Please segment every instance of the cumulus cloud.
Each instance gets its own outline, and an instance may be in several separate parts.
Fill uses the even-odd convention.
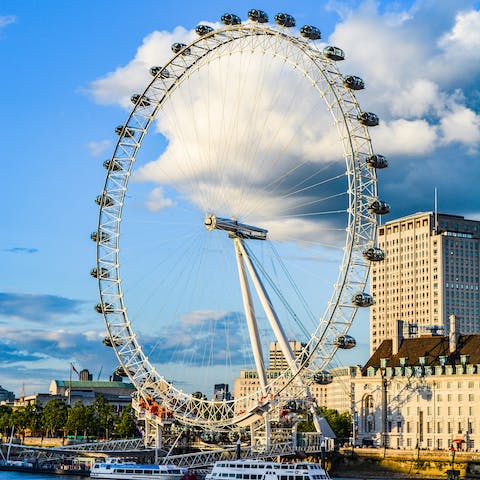
[[[472,203],[469,192],[474,192],[480,179],[480,167],[472,160],[479,147],[479,119],[478,102],[480,79],[480,53],[479,44],[480,13],[466,1],[457,3],[416,2],[410,10],[382,11],[377,3],[365,2],[359,10],[342,10],[343,21],[338,24],[330,40],[347,51],[347,59],[342,66],[347,72],[357,74],[366,80],[367,89],[357,95],[364,110],[374,111],[380,115],[381,125],[371,130],[375,151],[389,156],[390,168],[379,173],[380,187],[383,196],[392,206],[392,213],[396,216],[429,209],[431,202],[426,200],[431,197],[434,187],[441,187],[440,194],[443,198],[455,198],[455,202],[443,203],[446,212],[464,214],[461,208]],[[456,174],[465,171],[465,165],[469,165],[468,176]],[[445,172],[450,180],[445,183]]]
[[[11,319],[33,322],[37,321],[46,322],[57,320],[62,317],[79,313],[84,302],[82,301],[54,295],[0,292],[0,316],[7,317]]]
[[[86,368],[93,372],[103,366],[104,373],[111,373],[117,363],[112,350],[102,345],[103,332],[97,330],[79,331],[73,328],[64,328],[53,331],[39,328],[18,328],[10,326],[0,326],[0,366],[6,375],[2,375],[2,386],[9,385],[11,389],[19,390],[18,379],[21,378],[29,393],[47,391],[49,383],[54,378],[64,379],[68,377],[69,362],[72,361],[81,368]]]
[[[98,157],[104,153],[109,149],[111,145],[111,141],[109,140],[103,140],[99,141],[92,141],[88,143],[86,145],[90,155],[94,157]]]
[[[174,327],[175,335],[160,332],[158,336],[142,335],[141,340],[144,351],[152,362],[158,364],[169,364],[186,365],[191,366],[224,365],[227,359],[237,365],[245,365],[245,345],[241,330],[243,323],[243,314],[233,312],[205,310],[187,312]]]
[[[161,187],[156,187],[150,192],[147,204],[148,209],[153,212],[156,212],[164,208],[170,207],[175,204],[171,199],[165,198],[163,190]]]

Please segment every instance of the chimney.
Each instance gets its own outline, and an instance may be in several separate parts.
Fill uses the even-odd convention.
[[[403,320],[397,320],[393,338],[392,341],[392,355],[396,355],[398,352],[403,339],[403,327],[404,323]]]
[[[457,321],[456,315],[453,314],[449,316],[450,325],[449,328],[449,350],[451,354],[455,352],[457,349],[458,336]]]

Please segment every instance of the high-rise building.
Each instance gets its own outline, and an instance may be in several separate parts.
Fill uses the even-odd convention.
[[[448,333],[449,316],[453,314],[457,317],[459,331],[463,334],[480,333],[479,266],[480,222],[466,219],[462,216],[424,212],[391,221],[380,227],[378,233],[378,245],[385,253],[385,260],[372,263],[370,286],[375,302],[370,311],[370,352],[375,352],[384,339],[394,338],[399,320],[403,322],[405,338],[416,336],[423,333]]]
[[[284,370],[288,368],[288,363],[281,349],[279,342],[275,341],[270,343],[269,354],[269,368],[277,370]],[[293,340],[288,342],[293,353],[296,358],[301,361],[298,363],[303,363],[304,359],[301,355],[305,356],[309,353],[304,351],[306,344],[298,341]]]

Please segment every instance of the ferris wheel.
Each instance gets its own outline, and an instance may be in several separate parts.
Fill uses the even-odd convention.
[[[307,400],[309,410],[314,411],[310,390],[313,384],[330,382],[327,368],[338,348],[355,347],[355,340],[347,334],[358,308],[371,306],[374,299],[365,291],[370,262],[383,260],[383,252],[375,245],[377,216],[390,212],[388,204],[378,198],[376,170],[387,166],[386,158],[373,152],[368,129],[379,124],[377,115],[361,110],[354,94],[365,87],[362,78],[341,74],[336,65],[346,57],[340,48],[322,44],[318,28],[307,25],[296,31],[294,17],[280,12],[270,24],[266,12],[251,10],[245,23],[233,14],[222,15],[222,25],[197,25],[194,38],[173,44],[171,60],[150,69],[152,79],[142,93],[132,95],[133,108],[126,122],[115,130],[119,138],[112,156],[103,164],[107,172],[102,193],[96,199],[99,209],[98,229],[91,235],[97,246],[97,264],[90,274],[97,279],[101,299],[94,309],[103,315],[108,334],[103,343],[114,348],[123,374],[127,375],[138,391],[139,406],[159,418],[205,428],[235,428],[252,424],[285,403],[300,397]],[[227,395],[210,400],[198,394],[202,387],[192,387],[192,375],[224,386],[239,377],[233,398]]]

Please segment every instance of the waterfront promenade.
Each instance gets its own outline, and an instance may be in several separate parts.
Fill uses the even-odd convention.
[[[447,478],[447,470],[457,469],[461,478],[480,478],[480,452],[464,452],[456,451],[454,457],[449,451],[439,450],[404,450],[373,448],[357,448],[353,450],[345,448],[340,450],[339,454],[333,456],[331,470],[334,476],[353,477],[363,476],[367,478],[377,477],[382,478],[394,477],[401,478]]]

